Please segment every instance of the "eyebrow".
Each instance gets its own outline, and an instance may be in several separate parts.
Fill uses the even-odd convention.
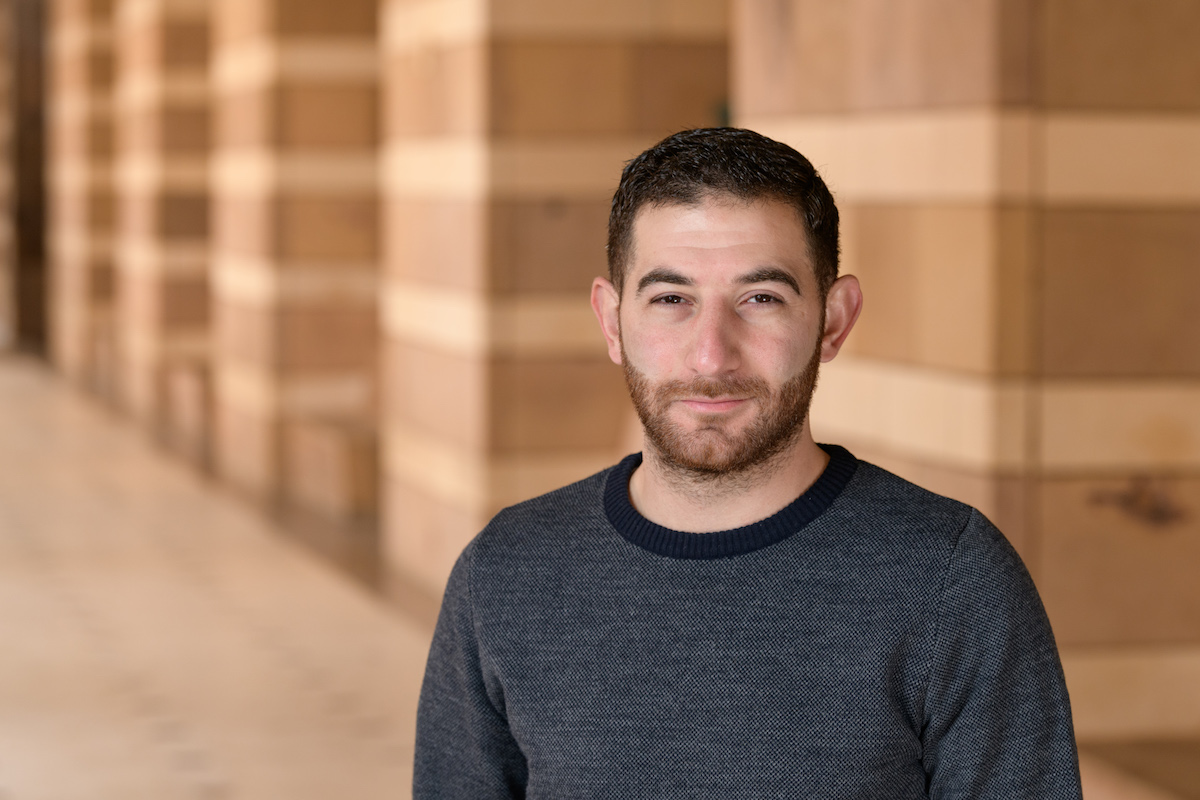
[[[662,283],[684,286],[691,286],[695,284],[691,278],[667,268],[655,268],[646,273],[638,282],[636,294],[639,294],[650,285]]]
[[[763,267],[740,276],[736,281],[740,284],[750,284],[766,282],[779,282],[787,285],[798,295],[802,294],[798,281],[789,273],[782,269],[771,267]]]
[[[742,285],[766,282],[778,282],[787,285],[798,295],[803,294],[797,281],[790,273],[778,268],[765,267],[743,274],[737,278],[737,283]],[[661,283],[684,286],[691,286],[695,284],[691,278],[668,268],[659,268],[651,269],[638,282],[636,293],[639,294],[650,285]]]

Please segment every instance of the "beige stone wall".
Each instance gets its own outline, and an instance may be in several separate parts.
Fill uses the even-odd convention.
[[[536,0],[495,0],[474,4],[430,0],[385,1],[382,28],[385,110],[384,370],[385,540],[389,563],[438,592],[461,548],[498,508],[585,476],[613,462],[629,437],[628,402],[620,372],[608,360],[587,300],[591,278],[605,272],[604,242],[608,205],[623,162],[675,129],[719,123],[726,94],[726,7],[721,0],[553,3]]]
[[[206,450],[205,411],[193,412],[189,406],[205,405],[209,353],[208,160],[209,138],[209,7],[205,0],[117,0],[115,11],[116,76],[115,179],[117,206],[115,256],[118,284],[116,327],[120,369],[120,395],[123,405],[155,433],[202,461]],[[192,398],[179,396],[187,379],[191,381]]]
[[[53,361],[67,376],[106,397],[113,398],[117,372],[113,311],[115,288],[113,261],[113,6],[111,0],[54,0],[49,4],[48,81],[48,238],[51,305],[50,344]]]
[[[1170,693],[1172,667],[1160,648],[1200,643],[1200,590],[1192,576],[1200,559],[1200,317],[1194,311],[1200,284],[1200,6],[1188,2],[1112,0],[861,0],[846,2],[736,0],[734,30],[735,121],[789,142],[811,158],[828,180],[844,213],[844,269],[861,277],[867,303],[845,353],[824,370],[813,412],[816,432],[916,481],[979,506],[1002,527],[1032,568],[1066,657],[1082,737],[1126,734]],[[1137,694],[1132,675],[1150,694],[1112,704],[1114,686]],[[1167,688],[1159,701],[1149,700],[1152,684]]]
[[[320,483],[321,463],[312,463],[304,454],[323,451],[311,445],[314,436],[345,455],[349,475],[373,475],[374,449],[360,447],[363,437],[374,438],[376,409],[377,267],[378,220],[376,207],[378,120],[377,6],[373,0],[222,0],[212,3],[214,30],[212,71],[214,111],[212,273],[214,360],[215,467],[219,476],[259,498],[329,505],[329,498],[307,490]],[[375,503],[370,488],[347,478],[350,494],[340,500],[352,510],[369,512]]]

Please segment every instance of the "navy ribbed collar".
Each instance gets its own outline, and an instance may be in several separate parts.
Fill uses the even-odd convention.
[[[812,486],[788,506],[766,519],[736,529],[699,534],[670,529],[651,522],[634,509],[629,499],[628,484],[632,473],[642,462],[641,452],[628,456],[612,469],[608,476],[604,492],[604,506],[608,520],[624,538],[636,545],[659,555],[684,559],[714,559],[731,557],[751,552],[781,541],[797,532],[828,509],[850,480],[857,468],[857,459],[842,446],[821,444],[830,457],[828,465]]]

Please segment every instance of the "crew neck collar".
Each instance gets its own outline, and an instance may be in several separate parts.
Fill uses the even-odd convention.
[[[858,461],[845,448],[835,445],[820,444],[830,457],[830,461],[820,476],[802,495],[772,516],[749,525],[729,530],[705,533],[693,533],[674,530],[654,523],[642,516],[630,503],[628,487],[631,474],[642,462],[642,453],[630,454],[609,472],[604,491],[604,508],[608,520],[626,540],[655,554],[679,559],[719,559],[742,555],[782,541],[800,530],[823,513],[840,494],[856,471]]]

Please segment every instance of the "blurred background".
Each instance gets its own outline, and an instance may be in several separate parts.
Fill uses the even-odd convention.
[[[641,445],[619,369],[609,363],[587,301],[591,277],[603,273],[607,206],[624,161],[679,128],[735,124],[781,139],[811,158],[836,195],[843,218],[843,270],[861,277],[867,306],[846,350],[823,371],[812,414],[817,437],[983,510],[1012,540],[1037,581],[1063,652],[1089,798],[1200,798],[1200,35],[1197,0],[0,0],[0,387],[0,631],[0,797],[406,797],[415,696],[442,586],[456,555],[497,509],[597,471]]]

